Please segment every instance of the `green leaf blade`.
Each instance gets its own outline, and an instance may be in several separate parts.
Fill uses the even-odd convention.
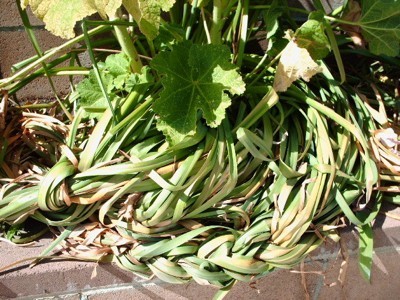
[[[90,71],[89,76],[80,82],[77,86],[77,91],[80,96],[79,106],[82,107],[103,108],[107,108],[107,103],[105,99],[99,84],[98,85],[97,79],[94,73],[94,71]],[[111,76],[107,74],[102,74],[102,79],[103,83],[108,89],[111,84],[112,80]]]
[[[132,73],[130,66],[130,59],[123,53],[109,55],[104,62],[99,62],[98,66],[101,76],[102,83],[105,87],[110,100],[115,102],[118,99],[125,94],[121,92],[130,92],[139,85],[147,85],[153,82],[153,78],[150,72],[150,68],[146,66],[142,68],[141,73]],[[105,109],[109,106],[103,93],[98,80],[93,69],[91,70],[87,78],[84,79],[78,84],[76,89],[79,96],[79,100],[78,105],[88,111],[91,109]],[[86,113],[85,116],[93,117],[97,117],[98,113]]]
[[[122,53],[118,53],[120,54],[110,55],[106,58],[105,63],[107,67],[108,72],[113,76],[116,77],[122,75],[126,76],[126,74],[130,73],[130,62],[126,55]]]
[[[360,235],[359,244],[359,265],[360,271],[365,280],[370,282],[371,278],[371,272],[373,260],[373,233],[371,224],[368,223],[359,227],[359,237]]]
[[[159,114],[158,129],[164,132],[171,144],[178,144],[185,136],[192,135],[196,132],[196,125],[200,113],[210,127],[217,127],[225,117],[225,110],[232,103],[226,91],[232,94],[240,94],[244,92],[244,83],[235,67],[230,61],[230,53],[227,47],[219,45],[196,45],[189,42],[184,42],[173,47],[172,52],[163,52],[153,59],[151,66],[159,72],[165,74],[162,80],[164,88],[153,107],[155,112]]]
[[[317,60],[325,58],[330,52],[329,41],[325,33],[324,27],[323,23],[316,20],[308,20],[297,30],[295,35],[296,39],[296,42],[299,47],[307,49],[313,59]]]
[[[368,42],[370,51],[377,55],[397,56],[400,52],[400,1],[396,0],[391,1],[377,0],[379,1],[371,0],[362,0],[362,17],[356,24],[361,27],[362,33],[364,37]]]
[[[276,35],[279,30],[279,17],[281,17],[284,12],[284,10],[283,6],[280,6],[280,2],[277,0],[273,0],[273,1],[269,9],[265,11],[264,18],[264,22],[265,20],[267,34],[266,37],[268,41],[268,47],[267,51],[271,50],[275,40],[274,36]]]

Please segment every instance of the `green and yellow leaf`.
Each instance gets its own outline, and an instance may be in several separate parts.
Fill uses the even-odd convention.
[[[68,39],[75,36],[74,27],[78,21],[97,12],[104,17],[107,15],[113,15],[122,4],[122,0],[110,1],[112,0],[24,0],[21,4],[23,9],[29,6],[34,14],[46,24],[46,29],[58,36]]]

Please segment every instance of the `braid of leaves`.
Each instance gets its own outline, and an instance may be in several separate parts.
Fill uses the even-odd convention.
[[[94,127],[82,122],[78,114],[63,141],[56,143],[60,154],[57,163],[38,181],[28,184],[26,180],[5,185],[0,203],[0,220],[16,223],[29,216],[51,226],[69,226],[89,220],[76,228],[62,244],[69,255],[116,262],[119,266],[147,279],[154,275],[167,282],[182,283],[192,279],[202,284],[211,284],[220,288],[228,286],[236,280],[249,281],[269,273],[275,268],[291,268],[301,261],[328,237],[336,239],[336,230],[342,212],[362,223],[369,220],[358,220],[349,207],[362,195],[366,185],[366,151],[356,142],[363,134],[350,110],[350,100],[336,103],[337,114],[343,116],[342,124],[310,101],[288,95],[284,96],[255,122],[242,128],[246,116],[257,107],[257,102],[250,98],[248,107],[242,106],[229,115],[217,129],[210,129],[199,123],[199,130],[195,135],[172,147],[167,147],[162,134],[155,129],[155,116],[151,109],[151,100],[142,101],[131,111],[127,112],[118,131],[113,129],[111,112],[106,111]],[[92,132],[87,140],[79,139],[88,131]],[[372,201],[378,207],[380,197],[376,197],[377,201]],[[134,121],[123,122],[134,115]],[[341,126],[335,130],[331,130],[332,126]]]

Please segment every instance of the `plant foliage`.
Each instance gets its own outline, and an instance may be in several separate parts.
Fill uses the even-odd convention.
[[[16,2],[36,55],[13,66],[13,75],[0,80],[0,229],[2,238],[21,243],[37,238],[49,227],[60,234],[35,262],[59,245],[62,254],[81,259],[111,262],[144,278],[156,277],[171,283],[185,283],[191,280],[219,288],[216,298],[222,298],[237,281],[249,282],[266,275],[276,268],[292,268],[329,238],[337,242],[343,218],[358,228],[360,233],[359,264],[362,275],[370,280],[373,249],[372,223],[380,211],[383,201],[400,204],[400,164],[398,119],[399,19],[399,0],[348,1],[329,14],[324,11],[321,1],[313,1],[316,11],[312,12],[277,0],[259,1],[215,0],[209,1],[137,0],[103,1],[25,0]],[[57,47],[42,52],[26,11],[27,6],[57,35],[71,39]],[[57,102],[17,101],[20,90],[39,77],[47,77]],[[53,80],[55,76],[67,76],[71,83],[71,92],[65,95],[57,90]],[[81,21],[83,34],[74,37],[73,27]],[[83,53],[88,54],[92,64],[86,67],[81,61]],[[97,12],[103,21],[91,21],[86,18]],[[29,230],[31,220],[40,225],[37,230]]]
[[[377,1],[369,0],[362,0],[362,16],[355,24],[361,27],[363,35],[369,43],[369,48],[371,52],[378,55],[382,54],[390,56],[395,56],[399,55],[400,47],[400,1],[385,1],[381,0]]]
[[[218,45],[195,45],[188,41],[174,46],[171,51],[161,53],[152,60],[151,66],[163,75],[162,82],[164,89],[154,105],[154,110],[160,117],[158,128],[165,133],[171,143],[175,144],[181,141],[187,136],[195,134],[199,110],[209,126],[217,127],[224,118],[226,109],[231,103],[228,92],[232,95],[238,95],[244,93],[245,85],[235,66],[230,61],[230,52],[226,46]]]

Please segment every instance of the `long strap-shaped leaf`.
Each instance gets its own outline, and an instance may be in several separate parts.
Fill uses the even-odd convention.
[[[130,251],[130,255],[134,257],[139,260],[142,259],[149,259],[156,256],[160,255],[173,249],[191,240],[197,236],[211,229],[222,228],[218,226],[204,226],[181,235],[173,239],[169,240],[163,240],[163,242],[159,242],[154,244],[146,245],[141,245]]]

